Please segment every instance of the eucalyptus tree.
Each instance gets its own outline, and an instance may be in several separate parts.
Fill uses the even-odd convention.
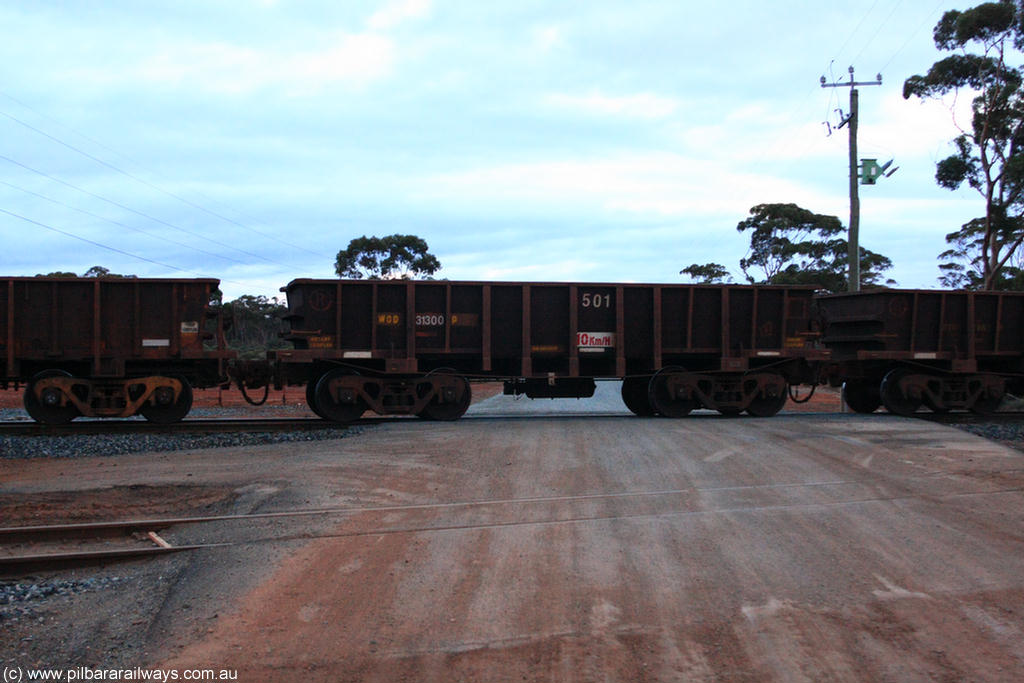
[[[368,237],[364,236],[351,240],[347,248],[338,252],[335,266],[335,270],[339,277],[358,279],[407,279],[411,277],[429,277],[442,267],[439,260],[429,252],[427,242],[421,238],[414,235],[395,234],[383,237]]]
[[[847,287],[848,242],[845,237],[847,231],[837,216],[816,213],[792,203],[758,204],[750,209],[750,215],[736,226],[739,232],[750,231],[750,246],[746,256],[740,260],[740,267],[749,283],[762,282],[772,284],[812,284],[834,292],[845,291]],[[892,267],[891,259],[862,247],[860,252],[861,282],[868,287],[882,284],[883,272]],[[760,277],[756,277],[756,271],[760,271]]]
[[[767,203],[751,207],[748,217],[738,223],[737,231],[750,233],[750,244],[747,253],[739,262],[744,278],[751,284],[807,284],[834,292],[847,291],[848,245],[845,228],[836,216],[815,213],[792,203]],[[861,282],[868,287],[893,284],[892,280],[884,280],[884,272],[892,267],[892,261],[886,256],[860,247]],[[730,280],[729,270],[717,263],[689,265],[680,272],[701,283],[718,283]]]
[[[935,177],[939,185],[952,191],[966,184],[981,195],[985,203],[985,215],[972,220],[945,237],[951,248],[940,254],[943,285],[985,289],[1012,287],[1022,279],[1013,258],[1024,240],[1024,74],[1016,62],[1024,45],[1024,13],[1020,1],[1006,0],[984,3],[963,11],[946,11],[933,31],[936,48],[952,54],[934,63],[925,75],[913,75],[904,82],[903,98],[941,99],[966,93],[973,95],[970,122],[953,121],[960,133],[953,141],[954,153],[938,162]]]

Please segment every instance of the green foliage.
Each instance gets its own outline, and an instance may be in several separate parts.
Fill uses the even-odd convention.
[[[946,12],[936,26],[933,35],[937,49],[955,53],[936,62],[925,75],[913,75],[904,82],[903,98],[937,99],[964,90],[974,93],[971,122],[953,141],[954,153],[937,163],[936,180],[941,187],[954,190],[965,184],[977,191],[985,200],[985,215],[966,224],[946,238],[951,247],[938,257],[947,260],[940,265],[942,285],[989,289],[1001,288],[1016,280],[1011,263],[1024,238],[1024,129],[1024,71],[1008,62],[1013,49],[1024,47],[1024,12],[1017,1],[986,2],[967,10]]]
[[[750,216],[737,224],[737,231],[750,233],[750,246],[746,256],[740,260],[740,267],[747,281],[752,284],[794,284],[813,285],[832,292],[847,291],[848,244],[843,226],[838,217],[814,213],[795,204],[759,204],[750,210]],[[883,272],[893,267],[890,258],[860,247],[861,282],[866,287],[895,284],[890,280],[883,281]],[[707,284],[721,282],[729,272],[718,263],[691,265],[680,272]]]
[[[848,246],[843,225],[837,216],[817,214],[793,204],[759,204],[750,210],[750,216],[737,224],[737,230],[741,232],[750,231],[750,246],[747,256],[740,260],[740,266],[748,282],[774,284],[809,284],[834,292],[847,290]],[[882,273],[892,267],[891,259],[861,247],[860,252],[861,284],[868,287],[882,285]],[[751,273],[754,268],[761,271],[760,279]]]
[[[732,281],[732,277],[726,267],[717,263],[710,263],[706,264],[692,264],[679,272],[688,276],[692,279],[702,284],[718,284]]]
[[[238,350],[240,358],[264,358],[266,350],[273,349],[290,348],[291,345],[280,337],[282,326],[281,318],[287,311],[287,307],[276,298],[270,299],[264,296],[244,295],[223,305],[227,328],[225,334],[228,348]]]
[[[429,277],[442,267],[437,258],[428,252],[428,246],[425,240],[416,236],[395,234],[380,238],[363,236],[352,240],[346,249],[338,252],[335,269],[339,277],[358,279],[407,279],[411,277]]]
[[[61,278],[73,278],[80,277],[89,278],[96,277],[119,278],[137,278],[137,275],[124,275],[110,272],[107,268],[98,265],[92,267],[80,276],[72,272],[62,271],[58,271],[45,274],[38,274],[34,277]]]
[[[986,230],[985,218],[977,218],[967,223],[959,230],[949,234],[945,237],[951,248],[940,254],[938,258],[946,260],[939,266],[941,274],[938,282],[946,287],[976,290],[983,289],[1009,290],[1020,291],[1024,290],[1024,269],[1021,262],[1024,257],[1019,251],[991,277],[988,285],[981,269],[979,260],[976,256],[981,250],[980,242],[985,238]],[[1000,233],[1005,236],[1020,231],[1021,218],[1014,218],[1001,215],[993,218],[997,223],[1003,223]]]

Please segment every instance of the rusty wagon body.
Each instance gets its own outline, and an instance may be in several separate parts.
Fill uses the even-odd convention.
[[[385,414],[411,414],[450,420],[464,413],[469,402],[470,380],[503,380],[506,392],[531,397],[584,397],[593,393],[596,379],[623,379],[623,401],[637,414],[683,415],[700,406],[728,413],[775,414],[785,401],[789,385],[812,381],[814,361],[821,358],[811,320],[813,289],[804,287],[711,285],[331,280],[297,279],[281,290],[287,293],[289,332],[295,350],[271,352],[278,383],[306,383],[309,405],[322,416],[345,423],[369,409]]]
[[[882,405],[896,414],[913,414],[922,404],[938,412],[961,408],[983,413],[995,411],[1006,392],[1020,393],[1024,387],[1024,292],[877,289],[862,292],[819,296],[816,300],[824,344],[832,354],[824,373],[833,385],[843,385],[846,403],[858,412],[872,412]]]
[[[210,300],[219,283],[216,279],[182,279],[11,277],[0,279],[0,386],[25,385],[25,407],[33,418],[41,422],[60,423],[82,416],[127,416],[140,413],[152,421],[169,422],[180,420],[192,405],[192,387],[210,387],[227,381],[227,362],[234,354],[226,349],[219,316],[210,309]]]

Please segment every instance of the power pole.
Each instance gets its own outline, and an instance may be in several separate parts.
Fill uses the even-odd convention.
[[[857,86],[881,85],[882,81],[881,73],[877,75],[877,80],[872,82],[855,82],[854,77],[854,66],[849,67],[850,80],[846,83],[840,82],[828,83],[823,75],[820,80],[821,88],[850,86],[850,113],[840,124],[840,128],[844,125],[849,125],[849,156],[850,176],[849,181],[850,203],[850,215],[848,241],[848,289],[852,292],[860,291],[859,234],[859,218],[860,212],[858,190],[858,182],[860,178],[858,171],[857,148],[858,108],[859,96]]]

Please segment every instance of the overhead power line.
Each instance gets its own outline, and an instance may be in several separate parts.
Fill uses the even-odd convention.
[[[178,267],[135,254],[95,241],[29,218],[8,210],[0,208],[0,212],[10,216],[45,229],[53,231],[80,241],[88,243],[98,247],[162,267],[181,272],[190,272]]]
[[[191,207],[242,229],[287,246],[318,256],[322,254],[294,244],[281,239],[272,234],[266,233],[241,223],[148,181],[130,172],[124,170],[28,123],[6,112],[0,110],[1,115],[46,138],[77,153],[98,164]]]
[[[21,107],[31,112],[40,118],[68,131],[91,144],[108,152],[114,156],[137,166],[142,166],[142,164],[114,148],[50,116],[27,103],[7,93],[0,91],[0,96],[4,97]],[[263,221],[233,207],[225,207],[248,219],[259,223]],[[283,243],[317,256],[325,255],[285,241]],[[206,200],[224,207],[221,203],[200,192],[193,190],[194,193]],[[148,173],[159,177],[160,173],[156,173],[151,169],[147,169]],[[334,254],[326,254],[332,258]]]
[[[861,49],[851,61],[851,63],[857,62],[867,49],[872,44],[886,24],[887,25],[904,0],[898,0],[893,5],[891,10],[884,20],[880,23],[871,37],[864,44]]]
[[[884,72],[892,62],[917,36],[925,25],[934,21],[935,16],[946,0],[939,0],[929,15],[924,18],[921,22],[907,37],[905,41],[892,55],[889,59],[882,67],[880,71]]]
[[[165,268],[199,277],[208,277],[197,272],[188,270],[139,255],[93,240],[75,234],[5,209],[0,207],[0,212],[33,225],[55,232],[100,248]],[[245,286],[245,284],[225,279],[219,281]]]
[[[232,250],[286,268],[291,267],[286,264],[268,258],[213,239],[201,234],[194,232],[160,219],[79,187],[66,181],[24,164],[4,155],[0,155],[1,159],[46,178],[99,200],[157,223]]]
[[[98,220],[172,244],[209,256],[245,265],[245,261],[203,250],[188,244],[181,242],[132,226],[99,215],[36,192],[26,189],[5,181],[0,181],[3,185],[41,199],[91,217]]]
[[[838,59],[865,22],[877,6],[881,0],[875,0],[875,1],[862,17],[835,54],[835,60]]]

